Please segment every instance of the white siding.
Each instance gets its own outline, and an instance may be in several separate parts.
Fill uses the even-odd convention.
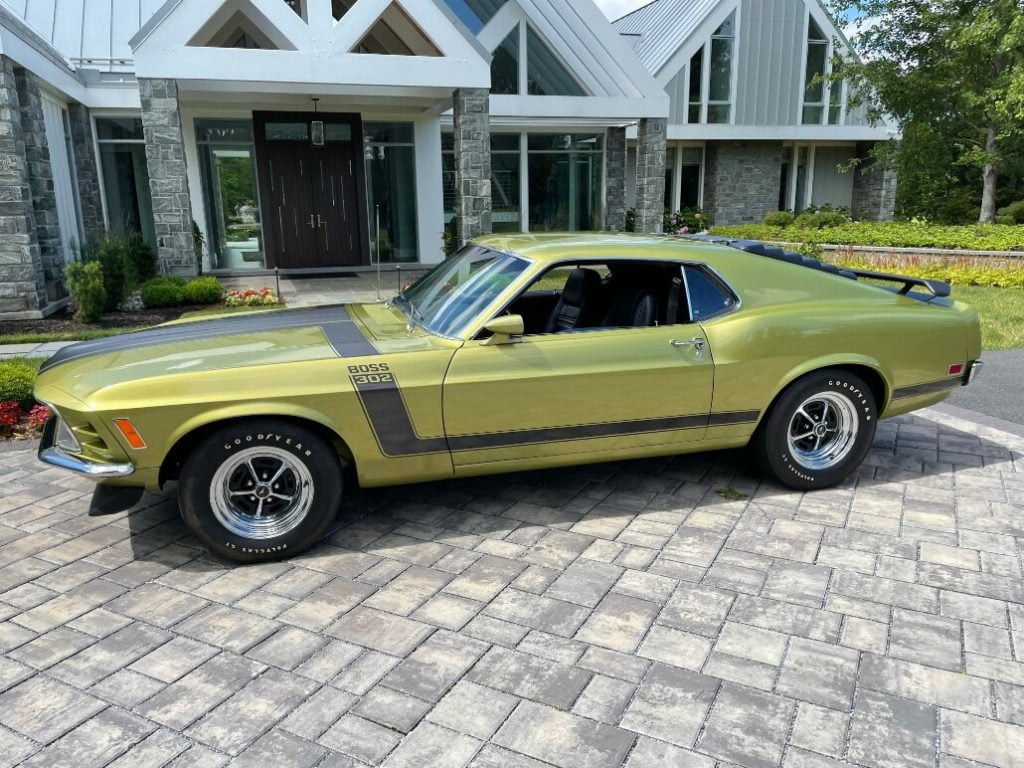
[[[42,106],[47,140],[50,158],[61,238],[64,249],[65,259],[71,260],[73,256],[72,243],[80,243],[81,238],[78,209],[72,164],[67,143],[63,115],[65,107],[44,94],[42,101]]]
[[[853,169],[843,172],[839,168],[851,160],[854,154],[854,147],[850,146],[831,147],[827,146],[818,146],[815,150],[815,156],[812,197],[812,204],[817,206],[830,205],[834,207],[850,208],[852,203],[854,175]]]
[[[736,66],[737,88],[736,123],[746,125],[792,125],[798,121],[801,104],[801,90],[806,43],[805,38],[805,18],[808,10],[804,0],[744,0],[742,6],[741,25],[737,42],[739,50]]]

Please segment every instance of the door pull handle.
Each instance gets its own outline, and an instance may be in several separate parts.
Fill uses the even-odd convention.
[[[316,227],[315,218],[314,214],[310,214],[310,220],[309,225],[310,227],[315,229]]]
[[[676,348],[693,348],[696,353],[696,357],[702,358],[707,346],[706,339],[698,337],[689,340],[677,339],[670,340],[671,345]]]

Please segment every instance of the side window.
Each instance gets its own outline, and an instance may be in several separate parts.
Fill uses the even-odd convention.
[[[718,280],[702,268],[690,265],[686,265],[685,270],[688,296],[693,320],[697,322],[711,318],[724,312],[734,307],[737,301],[729,289]]]

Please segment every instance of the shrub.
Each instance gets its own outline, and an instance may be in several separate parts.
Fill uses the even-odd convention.
[[[257,291],[252,289],[243,291],[233,290],[228,292],[226,299],[226,306],[231,307],[254,306],[273,306],[279,304],[279,298],[270,288],[265,287]]]
[[[52,413],[48,407],[44,405],[35,405],[30,410],[26,417],[26,424],[33,432],[41,432],[46,423],[51,417]]]
[[[626,210],[624,229],[627,232],[636,232],[636,209],[632,207]]]
[[[689,208],[675,212],[666,211],[663,221],[663,231],[668,234],[681,235],[706,231],[711,225],[710,217],[704,211],[694,208]]]
[[[197,223],[194,219],[192,222],[192,229],[193,243],[197,269],[200,274],[202,272],[205,238]]]
[[[125,257],[128,281],[133,286],[138,286],[155,277],[156,273],[156,265],[154,252],[141,233],[135,232],[128,236],[125,245]]]
[[[790,226],[794,223],[795,217],[790,211],[774,211],[769,213],[765,216],[764,223],[767,226],[778,227],[782,228]]]
[[[183,285],[171,278],[156,278],[145,283],[141,289],[141,297],[144,306],[149,309],[158,308],[173,307],[181,305],[184,299],[184,292]]]
[[[823,206],[819,208],[813,207],[809,208],[795,217],[794,226],[805,229],[821,229],[829,227],[838,227],[849,223],[851,219],[849,214],[845,209],[828,206]]]
[[[1024,200],[1019,200],[998,210],[999,219],[1007,219],[997,221],[1001,224],[1024,224]]]
[[[106,311],[116,311],[118,307],[124,300],[127,290],[127,247],[125,241],[117,237],[111,236],[101,243],[94,259],[102,265],[104,286],[106,290],[106,296],[105,307]]]
[[[1005,288],[1024,288],[1024,265],[1003,264],[994,266],[983,263],[984,259],[941,259],[917,256],[889,256],[868,258],[855,254],[837,254],[825,259],[841,267],[895,273],[915,277],[939,280],[957,286],[979,286]]]
[[[107,300],[104,274],[102,266],[99,262],[72,262],[65,267],[65,279],[67,287],[76,304],[75,319],[81,323],[93,323],[98,321],[102,316]]]
[[[822,229],[808,229],[795,226],[782,228],[759,225],[726,226],[713,228],[713,234],[727,237],[793,243],[810,241],[824,244],[919,248],[990,250],[1024,250],[1024,226],[982,225],[942,225],[921,221],[901,221],[897,222],[854,222]]]
[[[23,408],[31,408],[35,403],[33,388],[37,376],[40,360],[21,358],[11,358],[0,362],[0,402],[12,402]]]
[[[0,402],[0,435],[6,436],[11,434],[21,419],[21,406],[16,402],[8,401]]]
[[[200,277],[187,282],[183,289],[183,297],[186,304],[211,304],[219,302],[223,295],[223,286],[215,277]]]

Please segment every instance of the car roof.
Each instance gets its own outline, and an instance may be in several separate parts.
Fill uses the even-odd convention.
[[[552,233],[492,235],[475,239],[474,243],[496,250],[522,256],[541,264],[566,261],[578,258],[590,260],[598,258],[633,259],[656,259],[687,261],[702,261],[711,264],[722,258],[728,259],[737,252],[723,244],[693,240],[670,236],[623,233],[596,232],[592,233]]]

